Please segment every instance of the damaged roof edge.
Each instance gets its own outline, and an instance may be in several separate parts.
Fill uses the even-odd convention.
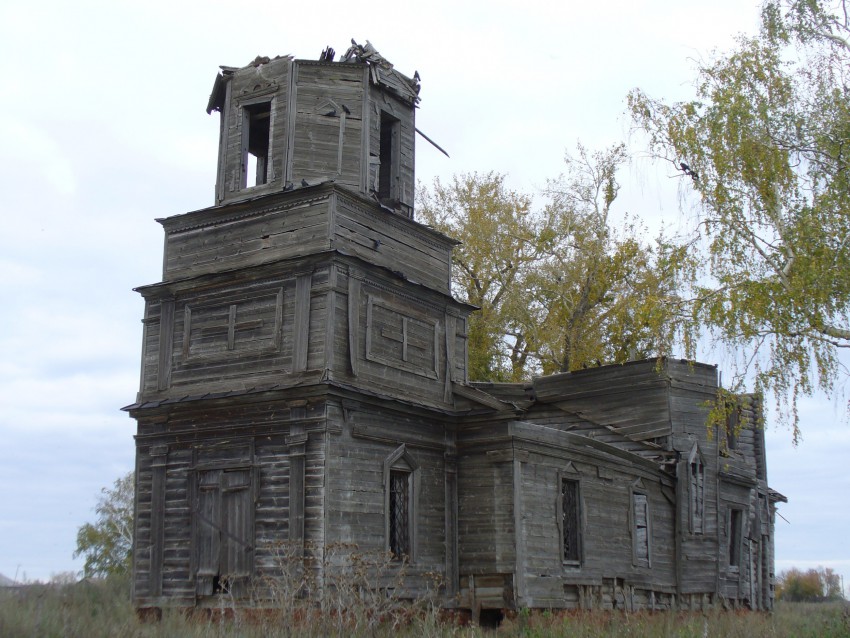
[[[345,64],[358,63],[367,65],[371,70],[370,81],[377,85],[381,85],[398,96],[415,104],[419,102],[420,81],[418,72],[414,72],[413,79],[397,71],[392,64],[378,52],[368,40],[365,45],[359,45],[352,39],[352,45],[337,64]],[[258,56],[250,63],[242,67],[220,66],[221,71],[216,76],[206,109],[207,114],[222,110],[225,100],[227,83],[234,74],[249,68],[255,68],[282,58],[292,61],[320,64],[334,64],[332,59],[327,59],[323,56],[318,60],[295,60],[292,55],[276,56],[272,58],[265,56]]]

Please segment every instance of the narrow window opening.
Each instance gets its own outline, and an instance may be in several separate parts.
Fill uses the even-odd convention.
[[[270,143],[271,102],[264,102],[243,107],[243,186],[250,187],[266,184],[268,180],[268,167]]]
[[[410,472],[396,470],[392,470],[390,474],[389,523],[389,547],[392,554],[395,558],[400,559],[410,556]]]
[[[561,491],[562,499],[562,525],[563,561],[576,564],[580,563],[580,519],[579,486],[578,480],[562,479]]]
[[[701,459],[698,454],[694,454],[691,459],[689,479],[690,483],[690,502],[691,524],[691,532],[695,534],[703,534],[704,526],[704,466]]]
[[[729,563],[731,567],[739,567],[740,563],[742,532],[742,511],[738,509],[730,509],[729,546]]]
[[[648,500],[645,494],[637,493],[633,493],[634,541],[634,551],[636,564],[645,566],[649,566],[650,554],[650,538],[649,521]]]
[[[382,110],[380,120],[380,133],[378,195],[381,199],[397,199],[399,138],[400,120]]]
[[[727,450],[736,450],[738,446],[738,435],[740,431],[740,409],[737,404],[733,404],[731,408],[727,408],[726,431],[726,440]]]

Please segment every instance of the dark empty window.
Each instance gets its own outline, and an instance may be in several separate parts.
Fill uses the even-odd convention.
[[[392,470],[390,474],[389,519],[389,549],[395,558],[410,557],[410,481],[411,473],[406,471]]]
[[[649,566],[650,560],[650,537],[649,520],[650,522],[648,499],[645,494],[635,492],[632,495],[632,500],[634,535],[633,539],[634,545],[634,558],[637,565]]]
[[[398,119],[386,112],[382,111],[380,119],[380,138],[379,159],[378,194],[381,199],[398,199],[397,186],[399,174],[399,135],[400,123]]]
[[[271,102],[264,102],[243,106],[243,186],[251,187],[268,183],[268,168],[270,145]]]
[[[579,482],[571,479],[562,479],[561,486],[562,516],[562,524],[563,562],[580,563],[580,517]]]
[[[740,566],[743,515],[741,509],[729,509],[729,566],[736,567]]]

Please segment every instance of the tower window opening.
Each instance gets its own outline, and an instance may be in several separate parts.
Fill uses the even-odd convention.
[[[382,110],[380,120],[380,135],[378,195],[381,199],[398,199],[397,184],[399,176],[399,138],[400,120]]]
[[[271,101],[243,106],[243,173],[242,177],[243,187],[252,187],[268,183],[268,169],[270,145],[271,119]]]

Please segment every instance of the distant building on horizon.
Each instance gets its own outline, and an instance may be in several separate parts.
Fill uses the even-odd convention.
[[[369,44],[353,46],[341,61],[258,58],[244,68],[221,67],[206,110],[221,113],[215,206],[159,220],[165,232],[162,282],[137,288],[145,301],[141,385],[136,401],[125,408],[137,422],[133,602],[138,608],[215,607],[224,591],[241,605],[264,605],[250,585],[279,573],[274,549],[285,545],[321,573],[328,548],[352,543],[362,550],[385,550],[406,566],[404,586],[411,597],[425,593],[435,573],[444,584],[443,605],[490,619],[517,608],[577,609],[772,608],[774,599],[774,519],[776,504],[786,499],[768,487],[761,401],[750,394],[729,400],[729,436],[708,436],[708,405],[719,396],[716,367],[677,360],[638,361],[537,378],[527,384],[470,383],[467,377],[467,320],[474,308],[451,297],[452,239],[414,221],[414,143],[418,80],[402,75]]]

